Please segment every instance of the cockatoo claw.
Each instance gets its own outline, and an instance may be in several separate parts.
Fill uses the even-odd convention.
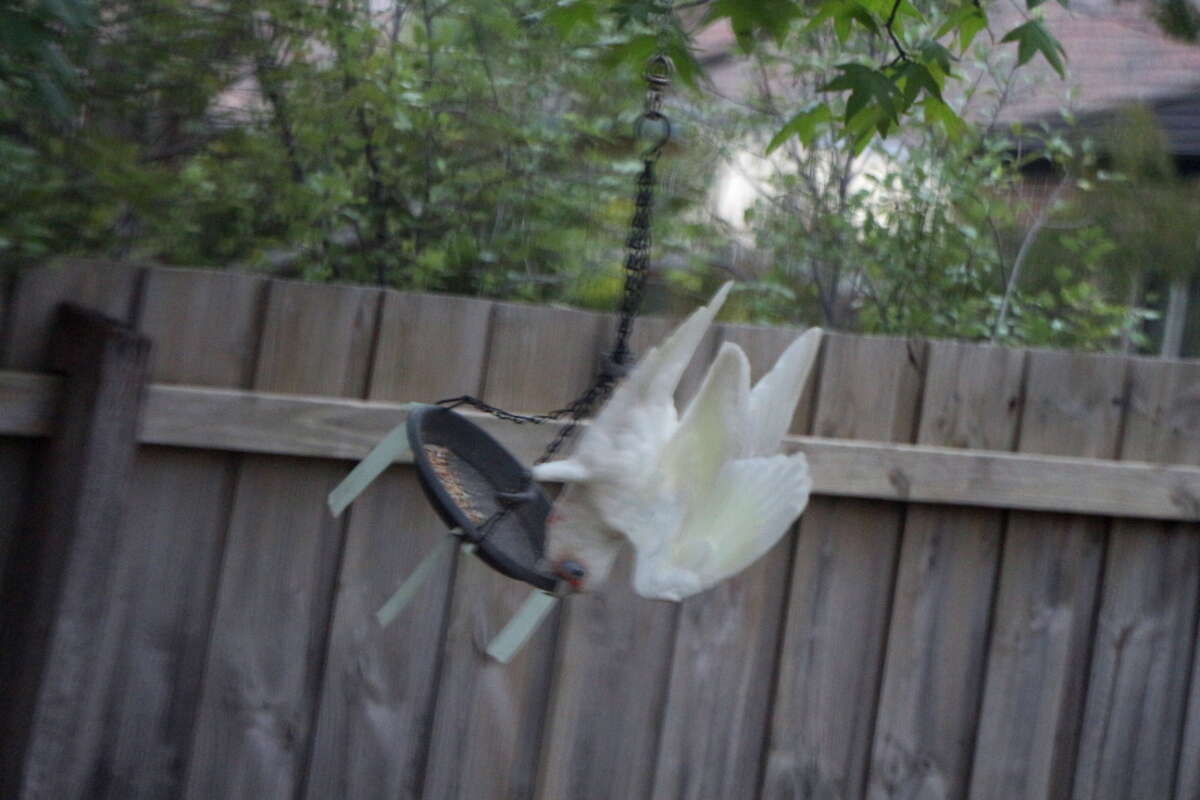
[[[530,484],[524,489],[514,492],[505,492],[497,491],[494,495],[499,505],[503,506],[506,508],[512,508],[535,500],[539,494],[537,488]]]

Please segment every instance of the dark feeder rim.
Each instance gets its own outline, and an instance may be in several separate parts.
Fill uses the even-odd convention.
[[[406,432],[420,484],[430,504],[449,527],[459,529],[463,539],[476,547],[475,552],[487,565],[504,575],[549,592],[555,591],[558,579],[544,570],[545,521],[550,509],[550,502],[529,472],[506,448],[480,427],[452,410],[437,405],[421,405],[410,412],[406,425]],[[468,516],[452,498],[434,469],[425,451],[425,444],[440,445],[472,466],[496,492],[530,491],[531,498],[508,512],[498,524],[515,526],[531,545],[534,555],[532,562],[522,554],[509,552]]]

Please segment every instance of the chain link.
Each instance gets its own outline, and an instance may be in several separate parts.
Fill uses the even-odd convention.
[[[671,85],[674,67],[669,57],[660,53],[649,59],[643,75],[647,88],[643,109],[633,126],[636,139],[654,138],[641,154],[643,166],[636,180],[635,202],[627,239],[624,263],[625,280],[619,312],[616,340],[599,375],[591,387],[567,406],[544,414],[522,415],[501,409],[472,396],[463,396],[441,400],[436,404],[451,408],[467,405],[500,419],[518,424],[540,424],[565,418],[569,420],[550,443],[536,463],[541,464],[552,458],[575,432],[580,421],[606,400],[619,380],[627,371],[634,357],[628,345],[634,321],[640,310],[649,271],[656,163],[672,134],[670,121],[662,111],[664,95]]]

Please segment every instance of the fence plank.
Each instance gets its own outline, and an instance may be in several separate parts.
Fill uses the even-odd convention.
[[[0,370],[0,435],[9,434],[23,436],[48,437],[53,433],[58,402],[62,391],[61,380],[57,376],[49,374]]]
[[[1190,682],[1190,696],[1187,701],[1187,709],[1179,753],[1177,772],[1178,776],[1173,797],[1177,800],[1195,800],[1200,797],[1200,759],[1194,756],[1200,751],[1200,620],[1198,620],[1194,640],[1194,654]]]
[[[3,356],[8,350],[8,341],[11,335],[10,321],[12,312],[11,308],[13,289],[15,285],[16,274],[9,269],[0,270],[0,363],[2,363]]]
[[[22,499],[27,495],[27,478],[26,459],[16,454],[23,448],[29,448],[28,444],[10,442],[0,438],[0,597],[3,597],[4,582],[7,569],[7,557],[23,507]],[[0,367],[4,367],[4,355],[8,349],[7,344],[10,332],[12,282],[8,274],[0,269]],[[0,630],[3,626],[4,613],[0,610]]]
[[[970,791],[972,799],[1065,797],[1069,793],[1087,673],[1089,645],[1107,522],[1101,519],[1013,512],[1007,526]],[[1117,451],[1126,363],[1115,357],[1036,351],[1030,357],[1018,450],[1112,459]]]
[[[22,520],[25,514],[31,481],[31,466],[34,456],[34,443],[0,439],[0,597],[3,597],[8,579],[10,553],[15,549]],[[4,627],[8,610],[0,605],[0,631]]]
[[[0,374],[0,431],[13,430],[29,430],[40,436],[48,436],[52,433],[61,389],[60,381],[54,376],[12,372]],[[5,581],[8,552],[17,536],[30,486],[32,459],[37,443],[0,438],[0,595]],[[0,625],[5,613],[0,608]],[[20,375],[20,380],[10,378]]]
[[[904,506],[884,502],[815,498],[801,520],[780,659],[778,689],[772,719],[763,795],[768,798],[801,796],[858,797],[865,791],[866,769]],[[910,441],[915,434],[925,346],[901,340],[828,335],[813,429],[821,436]]]
[[[653,775],[655,751],[667,678],[675,612],[675,604],[643,600],[631,591],[631,555],[625,551],[615,566],[609,582],[600,593],[566,600],[555,665],[554,693],[544,743],[543,766],[538,783],[537,797],[547,800],[555,798],[642,798],[647,795]]]
[[[122,548],[117,534],[130,480],[150,343],[120,322],[78,306],[62,306],[56,316],[50,353],[50,366],[66,374],[57,425],[35,477],[29,522],[12,555],[15,570],[5,600],[9,616],[2,645],[4,697],[0,709],[5,731],[5,766],[0,771],[0,795],[15,798],[70,798],[83,796],[100,744],[105,691],[112,677],[117,648],[114,634],[121,624],[125,607],[110,588],[121,563]]]
[[[875,733],[868,796],[874,800],[890,798],[961,798],[965,794],[979,699],[1003,522],[1002,511],[911,505],[907,511]],[[918,443],[993,450],[1010,449],[1015,443],[1024,359],[1021,351],[935,341],[930,347]]]
[[[453,569],[450,559],[429,579],[408,609],[386,629],[380,629],[373,615],[420,559],[449,533],[426,501],[411,467],[386,472],[349,510],[346,551],[340,574],[319,715],[306,789],[308,798],[360,797],[417,798],[421,793],[422,764],[427,745]],[[369,398],[384,400],[431,400],[481,391],[492,303],[480,300],[389,292],[385,295]]]
[[[1100,614],[1094,637],[1091,672],[1074,788],[1076,798],[1171,797],[1185,708],[1179,701],[1187,691],[1200,593],[1200,540],[1195,529],[1147,521],[1115,520],[1106,555]],[[1131,387],[1120,457],[1142,461],[1200,463],[1200,366],[1159,360],[1138,360],[1130,366]]]
[[[133,306],[135,286],[142,270],[127,264],[94,260],[64,260],[47,266],[26,270],[18,276],[12,301],[9,339],[2,363],[9,369],[35,369],[43,365],[55,310],[60,302],[73,302],[122,321],[128,320]]]
[[[44,367],[48,337],[55,309],[60,302],[73,302],[124,321],[129,319],[139,270],[126,265],[114,265],[103,262],[81,262],[69,261],[47,267],[31,268],[21,272],[11,287],[4,324],[5,340],[0,342],[0,366],[12,370],[32,370]],[[0,592],[7,572],[5,553],[9,550],[25,512],[34,456],[38,449],[37,443],[0,439]],[[0,624],[4,618],[4,609],[0,606]]]
[[[568,796],[580,798],[642,798],[648,794],[653,777],[656,745],[670,666],[671,648],[677,610],[675,604],[644,601],[632,591],[631,579],[632,560],[627,552],[618,561],[606,585],[599,594],[572,598],[566,603],[558,639],[554,686],[544,743],[537,796],[546,800]],[[676,403],[682,406],[698,387],[716,349],[716,328],[709,330],[680,381]],[[639,321],[630,342],[635,353],[642,353],[661,342],[677,325],[680,319],[650,318]],[[606,346],[616,333],[612,323],[602,339]],[[604,694],[594,691],[599,684],[606,687]]]
[[[217,575],[230,510],[237,458],[229,453],[154,447],[141,449],[136,462],[130,506],[121,535],[128,544],[128,564],[119,577],[118,588],[131,607],[128,626],[122,633],[121,655],[108,713],[104,752],[91,795],[114,798],[173,798],[180,795],[205,662]],[[150,374],[160,382],[225,387],[250,385],[266,283],[262,278],[223,272],[155,269],[147,271],[138,328],[155,342]]]
[[[187,797],[288,797],[299,788],[312,723],[343,526],[329,515],[323,499],[345,473],[337,464],[246,456],[237,479],[217,595],[213,636],[208,654],[186,785]],[[360,395],[364,392],[380,294],[374,290],[277,282],[271,282],[254,381],[255,388],[285,392]]]
[[[795,538],[790,532],[765,556],[742,573],[681,605],[653,792],[654,799],[753,797],[758,788],[776,660],[781,618],[786,601],[789,566]],[[725,325],[719,327],[720,339],[739,343],[750,357],[755,381],[768,370],[801,330]],[[814,374],[797,409],[792,431],[802,433],[808,430],[817,380]]]
[[[529,797],[533,793],[542,728],[545,717],[558,617],[554,612],[509,665],[492,662],[483,654],[487,645],[526,597],[530,587],[499,576],[473,557],[459,560],[423,796],[448,800],[480,796],[511,799]],[[513,410],[542,411],[566,404],[592,382],[608,324],[603,316],[498,303],[494,311],[484,396],[489,402]]]

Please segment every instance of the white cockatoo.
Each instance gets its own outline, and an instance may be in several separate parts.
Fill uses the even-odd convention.
[[[659,346],[648,351],[582,434],[571,457],[534,467],[534,478],[566,484],[548,517],[546,555],[556,575],[578,592],[594,588],[604,582],[625,539],[635,548],[634,590],[644,597],[679,601],[739,572],[770,550],[805,508],[812,484],[804,454],[780,454],[780,447],[818,351],[821,331],[815,327],[796,339],[752,390],[748,358],[737,344],[724,343],[681,419],[672,398],[686,367],[732,287],[727,282],[708,305],[695,311]]]

